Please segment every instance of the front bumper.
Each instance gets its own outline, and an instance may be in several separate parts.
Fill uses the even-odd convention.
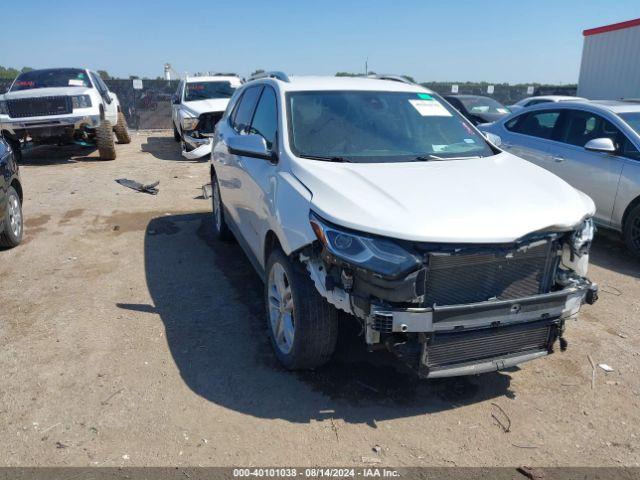
[[[100,114],[95,115],[71,116],[34,117],[17,119],[5,117],[0,118],[0,130],[9,132],[13,137],[19,137],[25,134],[36,134],[43,133],[47,130],[52,131],[62,130],[72,128],[76,130],[87,127],[97,127],[100,123]]]
[[[182,152],[182,156],[188,159],[197,159],[205,156],[211,153],[212,145],[211,138],[209,137],[200,138],[192,136],[187,133],[183,133],[183,138],[184,142]],[[185,149],[185,145],[189,147],[189,150]]]
[[[472,304],[425,308],[389,309],[375,304],[366,322],[367,342],[371,344],[379,342],[381,336],[385,337],[387,346],[423,377],[431,378],[473,374],[501,370],[548,354],[553,351],[555,341],[562,336],[565,321],[576,316],[583,302],[593,303],[597,297],[597,286],[585,280],[559,291],[518,299],[489,301]]]

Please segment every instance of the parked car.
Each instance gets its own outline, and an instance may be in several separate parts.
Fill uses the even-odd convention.
[[[529,107],[537,105],[544,103],[553,103],[569,101],[582,100],[586,100],[585,98],[572,96],[554,95],[546,95],[544,96],[538,96],[528,97],[523,99],[508,107],[510,111],[514,112]]]
[[[633,253],[640,256],[640,103],[612,101],[594,101],[590,102],[568,102],[540,105],[488,125],[481,126],[482,130],[501,136],[503,148],[554,173],[591,197],[596,205],[595,221],[602,226],[622,232],[627,245]]]
[[[564,348],[565,321],[576,316],[583,301],[594,302],[598,288],[586,278],[594,202],[558,177],[489,143],[474,126],[433,92],[414,84],[366,78],[322,77],[292,77],[274,71],[265,78],[249,81],[237,90],[216,129],[212,151],[211,172],[214,233],[221,240],[235,237],[264,281],[269,334],[277,357],[287,369],[315,368],[329,360],[335,348],[338,322],[347,313],[360,320],[368,346],[386,346],[425,377],[451,376],[499,370],[551,353],[558,338]]]
[[[19,168],[15,158],[14,153],[9,145],[0,134],[0,248],[11,248],[16,246],[21,242],[23,235],[23,217],[22,213],[23,191],[19,174]]]
[[[217,123],[222,116],[233,93],[242,83],[240,78],[236,76],[221,75],[209,76],[187,77],[181,81],[172,99],[172,120],[175,140],[182,143],[183,156],[192,159],[203,157],[211,152],[211,136]]]
[[[485,96],[460,94],[462,95],[448,95],[444,97],[448,102],[470,121],[475,125],[492,122],[510,113],[509,109],[494,99]]]
[[[20,160],[22,148],[29,143],[57,145],[78,142],[84,145],[93,143],[97,146],[101,159],[111,160],[116,158],[116,153],[113,133],[120,143],[130,143],[130,138],[126,121],[116,95],[110,91],[98,74],[90,70],[77,68],[53,68],[23,72],[15,79],[7,93],[0,96],[0,130],[11,145],[18,160]]]

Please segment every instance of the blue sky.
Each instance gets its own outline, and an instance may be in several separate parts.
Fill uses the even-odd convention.
[[[60,0],[2,1],[0,35],[0,65],[19,67],[86,66],[120,76],[132,74],[153,77],[161,75],[164,63],[169,62],[180,72],[213,71],[233,71],[246,75],[257,68],[280,70],[300,74],[333,74],[338,71],[363,71],[366,57],[371,70],[381,73],[410,74],[420,81],[463,81],[572,83],[577,81],[584,29],[640,17],[639,0],[600,1],[588,0],[405,1],[345,0],[311,1],[245,0],[241,1],[111,0],[105,2]]]

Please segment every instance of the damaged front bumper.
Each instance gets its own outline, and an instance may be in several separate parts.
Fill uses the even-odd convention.
[[[211,153],[212,145],[211,137],[205,136],[196,136],[196,134],[192,134],[185,132],[183,135],[182,157],[189,159],[196,159],[201,158]]]
[[[96,128],[100,123],[100,114],[79,116],[75,115],[67,116],[43,117],[32,117],[18,120],[10,119],[4,119],[0,121],[0,129],[8,133],[14,138],[22,138],[27,136],[36,137],[55,137],[66,131],[77,131]]]

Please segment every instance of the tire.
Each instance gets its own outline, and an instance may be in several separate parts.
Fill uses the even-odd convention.
[[[181,140],[181,135],[179,131],[177,129],[174,123],[173,126],[173,133],[174,139],[176,142],[180,142]]]
[[[23,222],[21,201],[16,191],[13,187],[9,187],[7,191],[7,201],[5,211],[1,220],[3,228],[0,234],[0,247],[9,248],[13,248],[21,243],[23,234]]]
[[[125,116],[122,112],[118,112],[117,123],[113,129],[115,133],[117,141],[121,144],[128,144],[132,141],[128,129],[128,127]]]
[[[625,222],[623,234],[625,242],[629,250],[636,256],[640,257],[640,205],[636,205],[628,214]]]
[[[113,137],[113,129],[110,122],[107,120],[102,120],[102,121],[96,130],[96,142],[99,152],[100,158],[103,160],[113,160],[116,158],[115,143]]]
[[[265,299],[268,329],[271,342],[277,357],[284,367],[290,370],[300,370],[316,368],[328,362],[335,351],[338,334],[338,324],[339,312],[324,299],[317,291],[314,284],[301,264],[293,262],[279,249],[275,249],[270,255],[266,266]],[[280,309],[282,303],[286,304]]]
[[[22,153],[21,144],[19,140],[15,140],[17,141],[9,141],[9,143],[13,152],[13,155],[16,162],[19,163],[21,162],[23,157]]]
[[[212,187],[212,196],[211,194],[212,204],[213,230],[216,239],[227,242],[232,241],[234,237],[227,224],[225,218],[224,206],[221,199],[219,186],[216,176],[212,175],[211,185]]]

